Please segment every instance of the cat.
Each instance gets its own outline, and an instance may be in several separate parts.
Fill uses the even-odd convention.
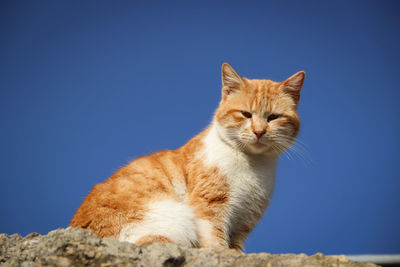
[[[302,70],[281,83],[268,80],[247,79],[239,76],[229,64],[222,64],[222,97],[211,124],[203,131],[177,150],[161,151],[144,157],[140,157],[120,169],[103,183],[95,185],[76,212],[69,226],[89,229],[101,237],[113,237],[121,241],[126,241],[141,245],[157,242],[178,244],[191,247],[218,247],[231,248],[243,251],[244,242],[263,214],[269,202],[274,185],[274,177],[279,155],[291,146],[299,131],[300,121],[296,111],[305,74]]]

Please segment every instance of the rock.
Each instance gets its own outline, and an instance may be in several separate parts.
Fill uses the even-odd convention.
[[[21,266],[25,267],[48,266],[153,266],[167,267],[196,266],[202,267],[213,266],[276,266],[280,267],[289,266],[330,266],[334,267],[345,266],[377,266],[371,263],[361,263],[350,261],[346,256],[325,256],[321,253],[311,256],[290,254],[274,255],[266,253],[252,254],[244,254],[231,249],[221,249],[205,248],[197,249],[184,247],[173,244],[165,244],[157,243],[140,247],[127,242],[120,242],[111,238],[100,238],[91,232],[77,228],[67,228],[54,230],[43,236],[36,233],[32,233],[23,238],[17,234],[12,235],[0,234],[0,266]]]

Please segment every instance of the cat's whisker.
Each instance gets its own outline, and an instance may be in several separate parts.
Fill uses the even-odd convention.
[[[289,150],[294,151],[297,155],[301,157],[305,163],[313,163],[313,161],[308,150],[306,146],[297,139],[292,142],[292,146],[289,149]]]
[[[290,140],[286,140],[283,138],[279,138],[281,139],[276,139],[276,142],[280,143],[283,147],[285,147],[287,153],[292,154],[302,161],[303,163],[312,164],[313,162],[308,151],[305,146],[300,143],[297,142],[297,140],[293,140],[289,139]]]
[[[277,145],[272,145],[272,148],[276,150],[279,153],[277,154],[284,155],[285,155],[287,159],[292,160],[293,160],[293,158],[289,152],[288,154],[288,151],[284,148],[281,147]]]

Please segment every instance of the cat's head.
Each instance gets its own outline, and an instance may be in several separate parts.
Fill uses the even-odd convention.
[[[269,80],[248,79],[239,76],[229,64],[225,63],[222,66],[222,98],[215,115],[215,119],[220,137],[226,142],[235,147],[247,153],[256,154],[280,153],[289,148],[296,137],[298,133],[300,125],[299,117],[296,111],[305,75],[304,71],[299,72],[282,82],[276,82]]]

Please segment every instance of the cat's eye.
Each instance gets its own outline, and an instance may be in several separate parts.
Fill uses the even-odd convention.
[[[251,118],[252,116],[253,115],[249,112],[245,111],[241,111],[242,115],[247,118]]]
[[[272,114],[268,116],[267,121],[269,122],[278,118],[279,118],[279,115],[275,114]]]

